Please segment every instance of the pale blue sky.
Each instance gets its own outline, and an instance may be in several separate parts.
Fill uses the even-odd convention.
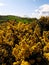
[[[32,13],[35,13],[36,10],[39,10],[40,7],[44,5],[47,5],[49,8],[49,0],[0,0],[0,15],[13,15],[24,16],[24,15],[28,16],[32,16]],[[48,8],[48,10],[49,10],[49,9]]]

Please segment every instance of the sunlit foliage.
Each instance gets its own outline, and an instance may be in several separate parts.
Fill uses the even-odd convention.
[[[10,20],[5,23],[6,22],[1,23],[0,26],[0,65],[48,65],[49,63],[49,27],[48,29],[49,25],[49,17],[41,17],[38,21],[36,20],[32,21],[34,22],[27,23],[29,22],[25,23],[20,21],[21,22],[12,21]],[[31,19],[26,19],[29,20]]]

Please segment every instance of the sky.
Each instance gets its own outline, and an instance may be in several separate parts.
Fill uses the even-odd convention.
[[[34,17],[38,18],[42,16],[49,16],[49,0],[0,0],[0,15],[12,15],[24,17]]]

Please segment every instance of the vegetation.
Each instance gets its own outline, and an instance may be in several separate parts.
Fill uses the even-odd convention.
[[[29,23],[30,22],[38,20],[35,18],[23,18],[25,17],[21,18],[23,17],[14,16],[8,15],[10,16],[0,16],[0,23],[10,21],[8,20],[19,22]]]
[[[33,18],[35,19],[29,18],[23,18],[15,17],[11,18],[11,15],[9,18],[9,15],[6,19],[6,16],[4,21],[4,18],[5,17],[0,17],[0,21],[3,20],[3,22],[0,23],[0,65],[49,65],[49,17],[42,17],[39,19]],[[25,23],[24,21],[25,19]],[[17,18],[19,19],[16,19]]]

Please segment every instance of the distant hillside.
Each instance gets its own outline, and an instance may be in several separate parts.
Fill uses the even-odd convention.
[[[15,20],[17,22],[22,22],[26,23],[27,22],[31,22],[37,20],[36,18],[27,18],[15,16],[7,15],[9,16],[0,16],[0,23],[5,22],[11,20]]]

